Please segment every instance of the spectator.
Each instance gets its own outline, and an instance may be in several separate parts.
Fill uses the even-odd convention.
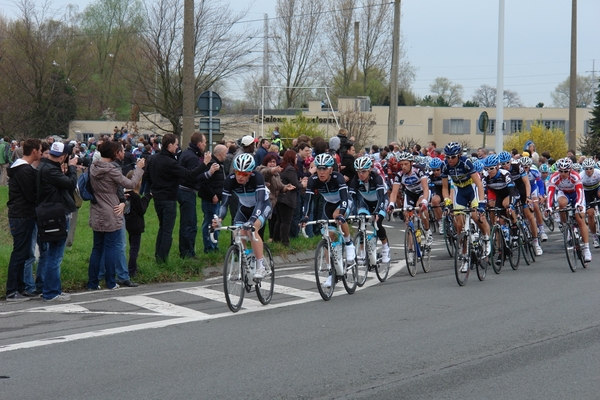
[[[60,142],[54,142],[51,146],[48,157],[41,159],[38,168],[39,179],[38,196],[38,202],[39,206],[52,203],[59,203],[64,206],[68,229],[70,221],[70,215],[76,208],[73,195],[77,182],[76,166],[77,158],[69,159],[65,174],[63,170],[63,164],[68,155],[65,151],[65,145]],[[58,241],[41,243],[40,248],[40,257],[38,265],[38,271],[42,271],[43,287],[42,296],[45,301],[69,301],[71,296],[62,292],[60,270],[66,244],[66,238]]]
[[[166,262],[172,245],[172,234],[177,214],[177,195],[180,179],[189,184],[193,185],[198,177],[206,167],[202,164],[193,170],[189,170],[180,165],[175,158],[175,154],[178,148],[178,137],[173,134],[165,134],[162,140],[162,150],[150,159],[145,174],[149,178],[151,191],[154,199],[154,205],[159,221],[159,228],[156,240],[155,251],[155,259],[159,262]],[[204,173],[210,174],[210,170]]]
[[[284,148],[280,137],[279,126],[275,126],[274,130],[272,133],[272,140],[271,142],[272,144],[277,146],[278,147],[278,151],[280,151],[284,150]]]
[[[488,150],[484,147],[479,147],[477,151],[477,158],[481,160],[488,156]]]
[[[145,160],[138,160],[131,180],[123,176],[121,169],[114,164],[118,157],[118,153],[123,152],[121,144],[113,141],[104,141],[99,147],[101,157],[100,161],[94,162],[90,168],[90,181],[97,203],[90,203],[89,225],[93,230],[93,246],[90,257],[87,288],[91,290],[101,289],[98,281],[101,259],[104,259],[105,281],[108,289],[115,289],[119,287],[115,279],[115,267],[118,261],[118,252],[122,251],[121,242],[121,230],[125,222],[123,217],[124,205],[117,194],[119,186],[130,189],[134,188],[142,179]]]
[[[227,176],[231,171],[230,169],[232,161],[235,156],[237,150],[237,146],[235,144],[231,144],[228,148],[228,152],[227,152],[225,160],[223,163],[223,168],[225,176]]]
[[[8,182],[8,178],[7,171],[10,165],[10,142],[8,137],[4,137],[0,142],[0,186],[6,186]]]
[[[530,155],[530,157],[535,165],[539,165],[539,155],[536,151],[535,145],[533,141],[530,140],[526,142],[524,146],[523,151],[527,151]]]
[[[209,169],[214,163],[220,167],[210,177],[202,182],[199,191],[199,197],[201,198],[203,215],[202,232],[204,248],[204,253],[218,250],[218,243],[212,243],[209,236],[209,228],[214,215],[217,214],[220,206],[225,178],[224,168],[223,164],[228,154],[227,148],[223,145],[216,145],[208,165]],[[213,236],[218,240],[218,231],[216,231]]]
[[[201,185],[199,180],[187,182],[185,178],[180,178],[179,187],[177,194],[177,200],[179,204],[181,217],[179,231],[179,254],[181,258],[196,258],[195,248],[198,226],[196,199]],[[191,137],[191,141],[186,149],[179,155],[179,164],[184,168],[188,170],[193,170],[198,167],[201,173],[208,170],[208,163],[211,157],[210,152],[205,152],[206,140],[203,134],[199,132],[194,132]]]
[[[344,177],[345,181],[348,182],[352,180],[356,174],[354,166],[355,156],[355,150],[352,144],[346,151],[342,153],[341,162],[341,172]]]
[[[264,158],[267,154],[269,151],[270,144],[268,139],[260,139],[260,144],[254,156],[256,165],[261,165]]]
[[[127,176],[129,172],[133,170],[136,164],[137,159],[132,153],[132,148],[131,144],[127,143],[123,145],[124,147],[122,166],[121,165],[123,175]]]
[[[279,174],[281,172],[281,168],[277,166],[277,155],[269,154],[263,159],[263,164],[257,167],[257,171],[263,175],[265,184],[269,191],[269,197],[271,209],[274,212],[271,212],[268,218],[269,233],[270,241],[272,241],[274,229],[277,217],[275,214],[275,205],[277,201],[277,197],[283,187]],[[259,232],[264,241],[265,225],[263,225]]]
[[[26,261],[32,256],[31,245],[33,233],[36,227],[35,210],[37,203],[35,187],[36,187],[36,170],[30,165],[41,158],[41,141],[37,139],[28,139],[23,145],[23,157],[16,161],[7,171],[10,177],[9,185],[8,215],[10,231],[13,238],[13,249],[10,257],[6,287],[6,301],[22,301],[27,300],[31,297],[36,296],[35,292],[27,292],[24,273]]]
[[[296,162],[297,153],[292,150],[287,150],[284,154],[283,160],[280,166],[281,170],[280,176],[283,187],[278,196],[275,211],[278,216],[271,236],[275,242],[281,241],[284,246],[289,246],[290,242],[290,234],[291,222],[297,206],[298,197],[297,193],[300,193],[302,186],[298,179],[298,168]]]
[[[349,145],[350,145],[354,144],[348,139],[348,130],[343,128],[341,128],[338,133],[337,137],[339,138],[340,142],[339,148],[338,150],[338,154],[342,155],[341,154],[348,149]]]
[[[305,190],[309,178],[316,170],[316,167],[311,166],[312,156],[312,150],[308,144],[303,142],[298,145],[298,151],[296,164],[297,168],[298,179],[301,183]],[[302,208],[304,205],[305,197],[302,191],[297,191],[297,204],[294,216],[292,222],[291,231],[290,233],[291,237],[297,237],[299,233],[299,227],[298,225],[302,216]],[[307,231],[308,236],[312,237],[313,233],[310,229]],[[310,214],[310,210],[306,210],[307,214]]]
[[[129,237],[129,244],[130,248],[129,252],[128,269],[129,277],[134,278],[138,272],[138,267],[137,260],[141,244],[141,236],[145,229],[145,221],[144,216],[150,201],[152,198],[152,194],[148,194],[142,197],[140,196],[141,180],[140,180],[134,189],[127,192],[129,197],[130,207],[130,211],[125,215],[126,227]],[[129,171],[127,178],[132,179],[134,171]]]

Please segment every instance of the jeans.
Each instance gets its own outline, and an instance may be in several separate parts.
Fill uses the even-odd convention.
[[[158,262],[166,262],[169,254],[172,243],[172,235],[175,223],[176,216],[177,214],[176,201],[156,201],[155,199],[154,204],[159,222],[159,229],[157,235],[155,249],[155,257]]]
[[[40,252],[40,258],[38,262],[38,273],[41,271],[43,282],[42,298],[49,300],[62,293],[60,273],[60,268],[64,255],[66,244],[66,238],[59,241],[41,243]],[[69,228],[70,222],[70,213],[67,217],[67,229]]]
[[[274,241],[279,242],[279,241],[285,246],[289,246],[290,242],[290,228],[293,215],[295,210],[289,206],[285,204],[277,202],[276,206],[276,210],[277,218],[276,223],[273,230],[272,237]]]
[[[179,253],[181,258],[191,257],[195,257],[195,244],[198,227],[196,204],[196,197],[197,195],[195,191],[182,189],[180,188],[177,195],[177,199],[180,209],[179,243]]]
[[[36,223],[34,218],[9,218],[10,231],[13,238],[13,248],[8,267],[8,273],[6,285],[6,295],[16,292],[24,292],[26,288],[23,278],[25,264],[30,255],[31,249],[31,239],[33,230]]]
[[[291,237],[298,237],[300,229],[298,225],[300,221],[305,215],[309,216],[309,220],[311,219],[311,215],[312,207],[308,210],[303,211],[303,207],[305,206],[307,199],[307,195],[302,193],[298,192],[298,196],[297,205],[292,222],[292,225],[290,229]],[[313,230],[307,228],[306,233],[308,237],[314,237]],[[313,195],[313,200],[315,200],[316,195]]]
[[[202,225],[202,232],[204,248],[205,253],[219,249],[218,248],[218,243],[214,243],[210,240],[209,231],[213,217],[218,211],[220,206],[219,203],[214,204],[210,201],[202,199],[202,209],[204,217]],[[219,231],[215,231],[213,235],[218,242]]]
[[[116,247],[115,264],[115,270],[118,281],[125,281],[130,279],[126,255],[126,225],[123,219],[123,224],[120,233]],[[105,275],[105,267],[104,252],[103,252],[100,260],[98,278],[99,281],[104,279]]]
[[[36,291],[36,283],[38,272],[36,272],[36,279],[34,279],[33,274],[33,266],[36,260],[35,254],[35,250],[37,243],[37,224],[34,224],[31,239],[31,249],[30,256],[25,263],[24,268],[23,274],[23,278],[25,285],[25,291],[29,293]],[[41,293],[42,286],[40,284],[39,290]],[[39,282],[42,282],[41,278]]]
[[[114,288],[116,284],[115,279],[115,267],[117,259],[117,252],[121,250],[120,242],[121,231],[117,230],[112,232],[105,232],[93,231],[93,244],[88,271],[88,280],[87,289],[95,289],[99,286],[99,281],[98,277],[102,258],[103,260],[105,271],[105,281],[108,289]]]

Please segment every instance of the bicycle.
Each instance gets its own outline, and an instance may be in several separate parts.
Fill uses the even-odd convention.
[[[384,263],[382,260],[381,251],[377,247],[377,226],[372,215],[359,214],[360,215],[349,218],[359,223],[358,230],[354,237],[354,243],[357,255],[357,283],[359,287],[362,287],[366,281],[368,272],[374,270],[379,281],[384,282],[387,278],[389,271],[391,262]],[[367,232],[367,221],[370,221],[373,228],[372,232]]]
[[[318,224],[321,228],[322,235],[322,239],[317,245],[315,252],[315,275],[318,290],[322,298],[326,301],[330,300],[334,291],[336,283],[341,279],[348,294],[353,294],[358,284],[358,275],[356,261],[347,266],[345,245],[342,234],[336,220],[330,220],[326,219],[307,222],[305,226]],[[327,287],[322,286],[331,275],[331,285]],[[329,232],[334,232],[337,236],[335,241],[331,239]],[[301,233],[307,238],[304,226]],[[335,228],[328,225],[330,224],[336,224]]]
[[[518,242],[518,236],[511,236],[509,226],[512,226],[512,219],[501,213],[507,209],[501,207],[489,207],[488,211],[493,212],[495,216],[495,223],[492,225],[490,237],[491,243],[491,262],[494,273],[499,274],[505,263],[507,257],[512,269],[517,271],[521,253],[521,247]],[[500,220],[504,220],[504,225],[500,224]]]
[[[522,252],[523,258],[528,266],[535,261],[535,249],[533,245],[533,240],[534,240],[528,220],[523,216],[523,207],[519,204],[517,208],[517,226],[520,233],[520,244],[522,248]]]
[[[406,219],[405,241],[404,245],[405,251],[405,257],[408,273],[413,277],[416,275],[417,269],[416,270],[417,261],[420,261],[424,274],[430,272],[430,259],[431,247],[426,243],[422,243],[426,232],[423,228],[421,219],[419,214],[419,210],[412,207],[409,207],[398,210],[407,212]]]
[[[542,218],[544,223],[548,228],[550,232],[554,232],[555,227],[554,220],[550,214],[546,215],[545,211],[547,207],[546,206],[546,202],[544,201],[540,201],[539,206],[540,206],[540,210],[542,214]]]
[[[578,259],[583,268],[587,268],[587,264],[584,259],[583,252],[583,240],[581,236],[577,222],[575,219],[575,214],[576,208],[569,206],[555,211],[555,213],[559,213],[563,212],[567,213],[567,222],[563,224],[563,239],[568,263],[572,272],[576,272]]]
[[[271,251],[267,244],[263,242],[263,265],[267,271],[267,275],[261,279],[253,277],[256,270],[256,259],[251,248],[246,248],[246,242],[253,240],[257,240],[254,226],[251,230],[252,237],[240,233],[242,226],[223,226],[210,229],[210,238],[213,243],[218,243],[214,238],[214,231],[227,230],[233,232],[234,242],[228,249],[226,253],[223,271],[223,279],[224,291],[228,307],[233,313],[237,312],[241,308],[244,298],[246,292],[250,293],[254,287],[259,301],[264,305],[270,304],[274,289],[275,276],[274,263]]]
[[[472,220],[471,213],[477,209],[472,208],[464,208],[460,209],[454,209],[450,212],[456,215],[464,215],[465,220],[462,229],[457,238],[454,256],[454,265],[456,281],[461,286],[465,286],[471,269],[476,269],[478,278],[482,282],[486,277],[489,260],[489,256],[485,256],[485,246],[481,240],[479,240],[480,234],[477,227]],[[467,272],[461,272],[463,261],[465,261],[464,257],[466,257],[467,263]],[[466,250],[463,254],[462,250]]]

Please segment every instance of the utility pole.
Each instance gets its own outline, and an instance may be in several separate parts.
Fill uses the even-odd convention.
[[[496,153],[502,152],[503,148],[504,123],[503,118],[503,93],[504,71],[504,36],[505,14],[505,0],[499,0],[498,41],[497,77],[496,100],[496,106],[495,135],[495,149]]]
[[[390,101],[388,123],[388,133],[387,144],[397,141],[398,109],[398,90],[399,68],[399,52],[400,30],[400,18],[401,0],[394,0],[394,18],[393,37],[392,60],[390,84]]]
[[[353,77],[354,81],[357,81],[358,77],[358,71],[359,49],[359,21],[355,21],[354,26],[354,73]]]
[[[576,59],[577,55],[577,0],[572,0],[571,36],[570,68],[570,79],[569,102],[569,123],[568,146],[569,149],[576,150],[576,117],[577,97],[576,93],[577,73],[576,69],[577,65]]]
[[[184,149],[190,141],[195,128],[195,85],[194,62],[195,55],[194,42],[194,0],[185,0],[184,5],[184,26],[183,51],[184,55],[183,72],[183,127],[182,136],[180,139],[180,145]]]

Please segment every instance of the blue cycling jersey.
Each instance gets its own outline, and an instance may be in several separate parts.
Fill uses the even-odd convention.
[[[339,204],[340,208],[340,214],[345,215],[348,204],[348,187],[342,174],[337,172],[332,172],[330,178],[325,182],[320,181],[320,180],[316,174],[309,177],[306,190],[307,199],[303,209],[303,215],[306,216],[309,210],[312,198],[317,191],[327,203]]]
[[[374,210],[369,210],[375,214],[385,209],[387,201],[387,196],[385,186],[381,177],[378,173],[371,171],[367,183],[360,180],[357,175],[351,180],[349,188],[349,193],[355,198],[357,206],[361,204],[360,199],[361,198],[370,206],[375,205]]]
[[[444,160],[441,171],[442,178],[451,178],[453,182],[457,189],[461,189],[473,183],[472,178],[471,178],[473,174],[477,173],[472,163],[467,157],[463,156],[459,158],[459,159],[456,165],[452,168],[449,164],[448,159]]]
[[[222,203],[218,213],[219,218],[223,219],[227,213],[228,205],[232,194],[236,193],[239,199],[240,207],[253,208],[253,213],[249,220],[252,223],[261,216],[269,214],[271,206],[269,199],[269,195],[264,183],[264,177],[260,172],[253,171],[247,183],[244,186],[237,182],[235,174],[231,174],[225,178],[222,196]]]

